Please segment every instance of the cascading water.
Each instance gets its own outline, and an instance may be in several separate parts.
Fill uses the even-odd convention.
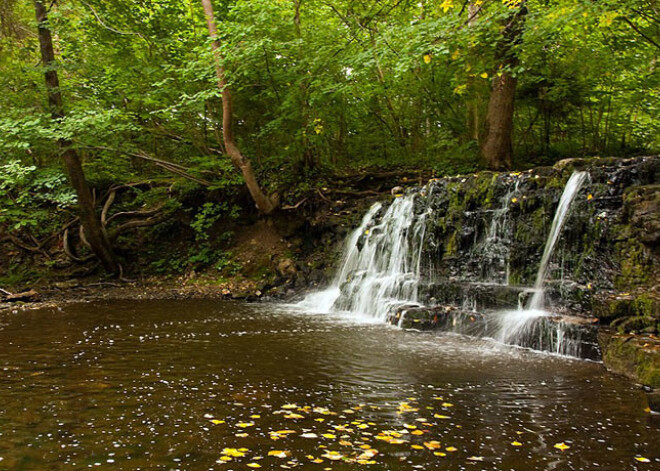
[[[533,290],[533,294],[527,308],[520,307],[516,310],[506,311],[497,318],[497,329],[492,336],[503,343],[520,344],[521,340],[528,338],[536,333],[536,324],[539,318],[546,317],[551,314],[544,310],[544,290],[543,286],[547,275],[549,262],[567,218],[572,202],[588,176],[587,172],[576,172],[572,174],[567,183],[554,216],[550,232],[547,239]],[[557,341],[552,343],[551,352],[566,354],[563,340],[564,334],[564,326],[562,322],[555,323],[556,335],[551,337]]]
[[[476,245],[476,250],[482,254],[482,277],[484,282],[509,285],[509,233],[510,228],[509,213],[513,198],[518,192],[520,180],[514,175],[514,182],[509,184],[506,191],[499,201],[500,206],[490,214],[490,221],[488,229],[482,242]]]
[[[561,197],[545,247],[534,288],[526,290],[534,293],[528,306],[517,310],[478,312],[476,300],[465,296],[457,306],[463,305],[463,309],[438,305],[428,291],[429,286],[446,281],[436,279],[439,275],[431,269],[434,239],[426,240],[428,223],[437,221],[439,206],[444,201],[441,194],[437,201],[431,196],[447,188],[433,182],[422,188],[395,198],[389,206],[378,203],[372,206],[357,229],[347,238],[340,270],[327,290],[308,295],[298,306],[317,313],[346,312],[356,317],[386,320],[401,326],[419,326],[426,322],[415,318],[425,319],[435,327],[471,335],[490,337],[498,341],[573,356],[580,355],[581,334],[574,324],[566,324],[559,318],[544,310],[543,283],[548,271],[548,265],[569,213],[570,205],[588,176],[585,172],[575,172],[570,178]],[[510,225],[509,216],[510,206],[516,199],[512,196],[520,191],[517,175],[503,180],[498,209],[481,211],[487,221],[481,234],[475,233],[471,250],[475,254],[475,259],[493,266],[483,267],[468,273],[476,273],[474,280],[468,280],[466,284],[498,286],[513,291],[520,287],[509,287]]]
[[[329,289],[321,292],[309,295],[301,304],[320,312],[339,311],[353,313],[360,316],[368,316],[384,320],[388,312],[403,304],[417,304],[418,284],[420,280],[421,260],[428,207],[420,214],[415,215],[416,200],[425,196],[425,191],[411,193],[396,198],[382,214],[382,205],[378,203],[371,208],[360,225],[347,239],[341,268]]]
[[[566,185],[554,217],[551,228],[544,250],[534,286],[534,293],[529,304],[529,310],[542,310],[544,306],[544,293],[543,286],[547,274],[549,262],[564,225],[569,212],[570,206],[576,195],[584,183],[588,175],[588,172],[574,172],[569,179]]]

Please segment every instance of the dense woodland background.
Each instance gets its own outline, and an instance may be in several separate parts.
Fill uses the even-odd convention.
[[[329,0],[66,0],[51,1],[0,0],[0,242],[17,250],[40,252],[59,240],[70,259],[82,261],[95,255],[111,273],[121,270],[115,252],[130,229],[155,225],[177,210],[188,211],[196,245],[183,264],[218,261],[208,242],[208,229],[217,222],[254,214],[271,212],[297,206],[310,193],[335,185],[345,175],[416,168],[440,175],[472,172],[484,168],[526,168],[570,157],[652,154],[660,148],[660,2],[656,0]]]

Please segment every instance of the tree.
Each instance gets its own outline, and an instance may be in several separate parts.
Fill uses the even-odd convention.
[[[491,169],[511,168],[513,155],[513,126],[514,108],[516,88],[518,80],[514,68],[520,64],[515,46],[520,42],[527,10],[524,0],[511,0],[513,12],[507,17],[502,36],[496,48],[496,62],[498,69],[493,79],[491,92],[486,119],[486,134],[482,150],[483,155]]]
[[[279,206],[279,198],[266,195],[261,188],[257,180],[250,160],[242,154],[235,140],[233,129],[233,113],[232,94],[227,82],[220,49],[221,45],[218,36],[213,6],[211,0],[202,0],[207,23],[208,32],[211,39],[215,62],[215,69],[219,88],[222,94],[222,108],[223,116],[222,123],[223,139],[226,153],[241,172],[245,180],[246,185],[255,203],[258,210],[265,214],[269,214]]]
[[[108,238],[95,211],[94,199],[86,180],[79,155],[72,146],[72,142],[65,138],[58,138],[57,143],[71,184],[75,191],[77,196],[80,219],[86,238],[90,245],[92,250],[107,271],[118,274],[121,269]],[[41,56],[43,63],[46,87],[51,116],[54,122],[61,122],[65,116],[58,74],[51,33],[48,23],[48,13],[44,4],[39,0],[34,0]]]

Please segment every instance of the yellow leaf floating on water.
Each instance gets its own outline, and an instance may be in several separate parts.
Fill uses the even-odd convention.
[[[423,446],[417,445],[411,445],[411,448],[417,450],[423,450],[424,448]]]
[[[424,433],[424,431],[420,430],[415,430],[410,433],[413,435],[423,435]]]
[[[232,457],[243,457],[247,456],[245,452],[250,450],[244,448],[240,449],[232,448],[224,448],[221,453],[222,455]]]
[[[458,451],[458,449],[452,446],[446,448],[446,451],[450,452],[454,452]]]
[[[237,427],[244,428],[251,427],[255,425],[254,422],[243,422],[235,424]]]
[[[522,446],[522,443],[521,443],[517,441],[514,441],[510,444],[513,446],[518,447]]]
[[[230,456],[223,456],[219,458],[220,459],[216,461],[218,462],[228,462],[233,460],[234,459]]]
[[[650,461],[649,459],[644,457],[638,456],[639,457],[635,457],[635,461],[636,460],[639,462],[645,463],[649,463]]]
[[[446,453],[442,452],[434,452],[435,457],[436,456],[443,457],[447,456]]]
[[[484,461],[484,458],[479,456],[471,456],[467,458],[467,460],[472,461]]]
[[[568,449],[570,449],[570,446],[567,445],[563,442],[553,445],[555,446],[553,447],[562,451],[562,452]]]
[[[344,458],[344,457],[345,456],[338,452],[334,451],[328,451],[323,455],[321,455],[325,458],[334,461],[340,460]]]
[[[303,417],[305,416],[298,414],[292,413],[284,416],[285,419],[297,420],[305,418]]]
[[[289,451],[277,450],[272,450],[268,452],[268,456],[271,456],[284,459],[292,455]]]
[[[251,468],[261,468],[261,465],[257,463],[248,463],[247,466]]]
[[[441,404],[443,408],[444,407],[448,407],[446,408],[453,407],[453,404],[451,403],[445,402]]]
[[[227,423],[223,420],[214,419],[210,421],[212,422],[211,423],[215,424],[215,425]]]
[[[450,417],[445,415],[435,414],[434,413],[434,418],[439,419],[450,419]]]
[[[329,439],[335,439],[336,437],[336,435],[328,433],[324,434],[322,434],[322,437]]]
[[[424,446],[430,450],[432,450],[439,449],[441,446],[440,442],[436,441],[430,441],[428,442],[424,442]]]
[[[281,405],[281,409],[289,410],[294,409],[298,409],[298,405],[296,404],[292,404],[292,403],[290,404],[286,404],[282,406]]]
[[[406,429],[413,430],[417,428],[415,425],[406,424],[403,425]]]
[[[254,414],[249,417],[252,419],[259,419],[261,416],[258,414]]]

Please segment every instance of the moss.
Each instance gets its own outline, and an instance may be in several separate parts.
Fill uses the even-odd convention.
[[[640,331],[656,331],[658,327],[658,323],[660,319],[660,299],[655,295],[648,293],[642,293],[635,296],[631,295],[612,297],[598,300],[594,305],[594,313],[604,325],[610,325],[617,328],[621,332]]]
[[[602,332],[599,336],[599,340],[603,353],[603,361],[606,367],[612,371],[627,376],[640,383],[655,388],[660,388],[660,352],[644,343],[640,345],[640,340],[633,337],[622,335],[614,335]]]
[[[648,283],[652,272],[652,267],[650,261],[647,256],[644,246],[638,241],[631,239],[617,244],[617,256],[620,266],[620,273],[615,280],[615,287],[620,290],[628,290]]]
[[[449,256],[455,255],[457,253],[458,249],[457,239],[458,235],[458,231],[454,231],[450,237],[449,238],[445,246],[445,254]]]

